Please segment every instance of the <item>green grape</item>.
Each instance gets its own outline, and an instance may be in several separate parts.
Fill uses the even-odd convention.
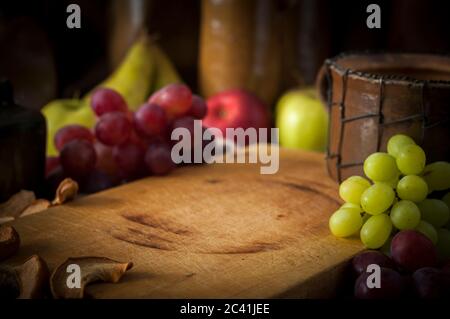
[[[392,237],[396,235],[394,234],[397,234],[400,230],[393,225],[392,226],[391,235]],[[391,222],[392,224],[392,219]]]
[[[447,194],[443,196],[442,200],[446,203],[450,210],[450,192],[447,193]]]
[[[361,206],[356,204],[350,203],[345,203],[339,208],[344,208],[353,209],[357,210],[359,213],[363,213],[363,211],[361,207],[359,207]]]
[[[410,144],[402,147],[399,152],[396,158],[396,162],[399,170],[405,175],[416,175],[420,174],[423,170],[425,166],[426,158],[425,154],[423,150],[419,145]]]
[[[391,211],[390,216],[392,223],[396,228],[400,230],[411,229],[415,229],[418,225],[420,221],[421,217],[421,213],[419,209],[416,204],[411,201],[407,200],[401,200],[392,207]]]
[[[428,187],[426,182],[421,177],[414,175],[407,175],[402,178],[398,183],[397,188],[397,193],[400,198],[405,200],[409,200],[414,202],[418,202],[422,201],[427,197],[428,191]]]
[[[364,164],[364,172],[367,177],[374,181],[389,181],[393,179],[398,176],[398,171],[395,158],[386,153],[378,152],[372,154],[365,159]]]
[[[360,213],[353,209],[343,209],[341,208],[334,213],[330,218],[329,223],[329,227],[333,235],[337,237],[347,237],[352,235],[358,232],[361,227],[362,223],[362,219]]]
[[[450,192],[448,192],[442,199],[447,205],[450,211]],[[445,227],[450,230],[450,219],[449,221]]]
[[[382,213],[386,211],[391,206],[394,201],[395,197],[395,193],[393,189],[388,185],[384,183],[376,183],[364,191],[361,197],[361,205],[364,211],[372,215],[377,215]]]
[[[398,203],[398,201],[399,201],[397,197],[395,197],[393,202],[392,205],[392,206]]]
[[[391,233],[392,228],[392,224],[390,219],[388,215],[384,214],[379,214],[381,215],[371,216],[362,227],[360,232],[360,236],[361,240],[366,247],[370,249],[377,249],[383,246],[388,239]]]
[[[438,191],[450,189],[450,163],[440,161],[442,162],[435,162],[426,166],[422,174],[423,177],[427,183],[430,191]]]
[[[402,134],[398,134],[393,136],[389,139],[387,146],[387,150],[390,155],[394,157],[397,157],[399,153],[401,148],[406,145],[412,144],[416,144],[414,140],[408,136]]]
[[[365,178],[361,176],[355,175],[347,178],[346,181],[350,181],[359,183],[363,185],[367,185],[369,186],[371,185],[369,181]]]
[[[441,227],[447,224],[450,218],[450,212],[448,207],[444,201],[436,199],[426,199],[419,203],[418,202],[418,206],[422,215],[422,219],[433,225],[435,227]]]
[[[423,234],[427,237],[436,245],[438,241],[438,237],[436,229],[429,223],[425,221],[420,221],[418,226],[416,228],[417,231]]]
[[[360,176],[352,176],[342,182],[339,188],[339,194],[342,199],[347,202],[359,205],[361,196],[365,189],[370,188],[370,182],[364,178]]]
[[[386,241],[380,249],[381,252],[386,255],[390,257],[391,257],[391,243],[393,238],[392,234]]]
[[[372,215],[365,213],[362,217],[362,224],[364,225],[366,222]]]
[[[438,241],[436,246],[438,252],[438,256],[441,261],[446,261],[450,259],[450,231],[447,229],[442,228],[437,230]]]
[[[394,189],[396,189],[399,181],[399,176],[396,176],[396,177],[388,181],[383,182],[387,184]]]

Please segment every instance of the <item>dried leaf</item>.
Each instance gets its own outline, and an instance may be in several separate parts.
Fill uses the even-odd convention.
[[[4,267],[0,268],[0,291],[2,296],[8,295],[10,298],[29,299],[43,298],[48,296],[49,276],[49,271],[46,263],[42,258],[37,255],[33,255],[21,265],[14,267]]]
[[[38,213],[47,209],[51,206],[51,204],[48,200],[44,199],[37,199],[26,208],[20,215],[20,217],[22,217]]]
[[[117,283],[126,271],[132,268],[133,264],[131,262],[123,263],[104,257],[79,257],[77,258],[69,258],[55,269],[50,278],[50,285],[52,294],[54,298],[60,298],[71,299],[75,298],[79,299],[84,297],[84,291],[86,286],[91,283],[99,281]],[[67,272],[68,266],[73,264],[80,267],[80,288],[75,287],[69,288],[67,284],[68,280],[68,277],[72,275],[72,272]]]
[[[15,194],[7,201],[1,204],[0,205],[0,217],[11,217],[15,218],[19,217],[22,213],[36,198],[34,192],[25,190],[21,190],[21,191]]]
[[[54,200],[52,201],[52,205],[60,205],[67,201],[72,199],[77,195],[78,191],[78,183],[70,178],[65,178],[59,185],[56,191],[56,195]]]
[[[18,251],[20,244],[20,239],[19,235],[15,229],[11,226],[0,226],[0,261],[8,258],[13,255]]]

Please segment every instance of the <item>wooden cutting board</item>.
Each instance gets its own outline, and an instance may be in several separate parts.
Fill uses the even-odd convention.
[[[84,197],[62,206],[51,208],[44,212],[17,220],[13,223],[22,238],[21,252],[8,263],[18,262],[33,254],[41,255],[52,268],[70,256],[103,256],[122,261],[132,261],[135,267],[126,274],[118,284],[98,284],[88,287],[87,292],[96,298],[214,298],[325,297],[332,296],[342,276],[347,260],[363,249],[358,239],[336,239],[328,231],[328,217],[340,204],[336,184],[327,176],[322,154],[280,149],[280,171],[273,175],[260,175],[258,164],[219,164],[180,168],[169,176],[148,178],[93,195]]]

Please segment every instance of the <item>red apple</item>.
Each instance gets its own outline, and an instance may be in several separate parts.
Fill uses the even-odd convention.
[[[250,92],[240,89],[234,89],[232,90],[227,90],[210,97],[207,101],[207,106],[208,108],[206,116],[203,120],[203,124],[207,127],[215,127],[220,129],[225,137],[226,128],[241,128],[245,129],[253,127],[256,128],[269,128],[269,113],[267,107],[260,99]]]

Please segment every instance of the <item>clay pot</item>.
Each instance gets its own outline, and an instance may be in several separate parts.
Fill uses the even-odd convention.
[[[363,175],[363,160],[373,152],[385,151],[388,138],[397,133],[407,134],[423,147],[427,155],[427,163],[439,160],[450,160],[450,144],[448,140],[450,136],[450,56],[426,54],[367,54],[343,54],[326,61],[318,75],[317,86],[322,99],[328,106],[330,118],[329,142],[327,152],[327,166],[330,176],[338,182],[352,175]]]

